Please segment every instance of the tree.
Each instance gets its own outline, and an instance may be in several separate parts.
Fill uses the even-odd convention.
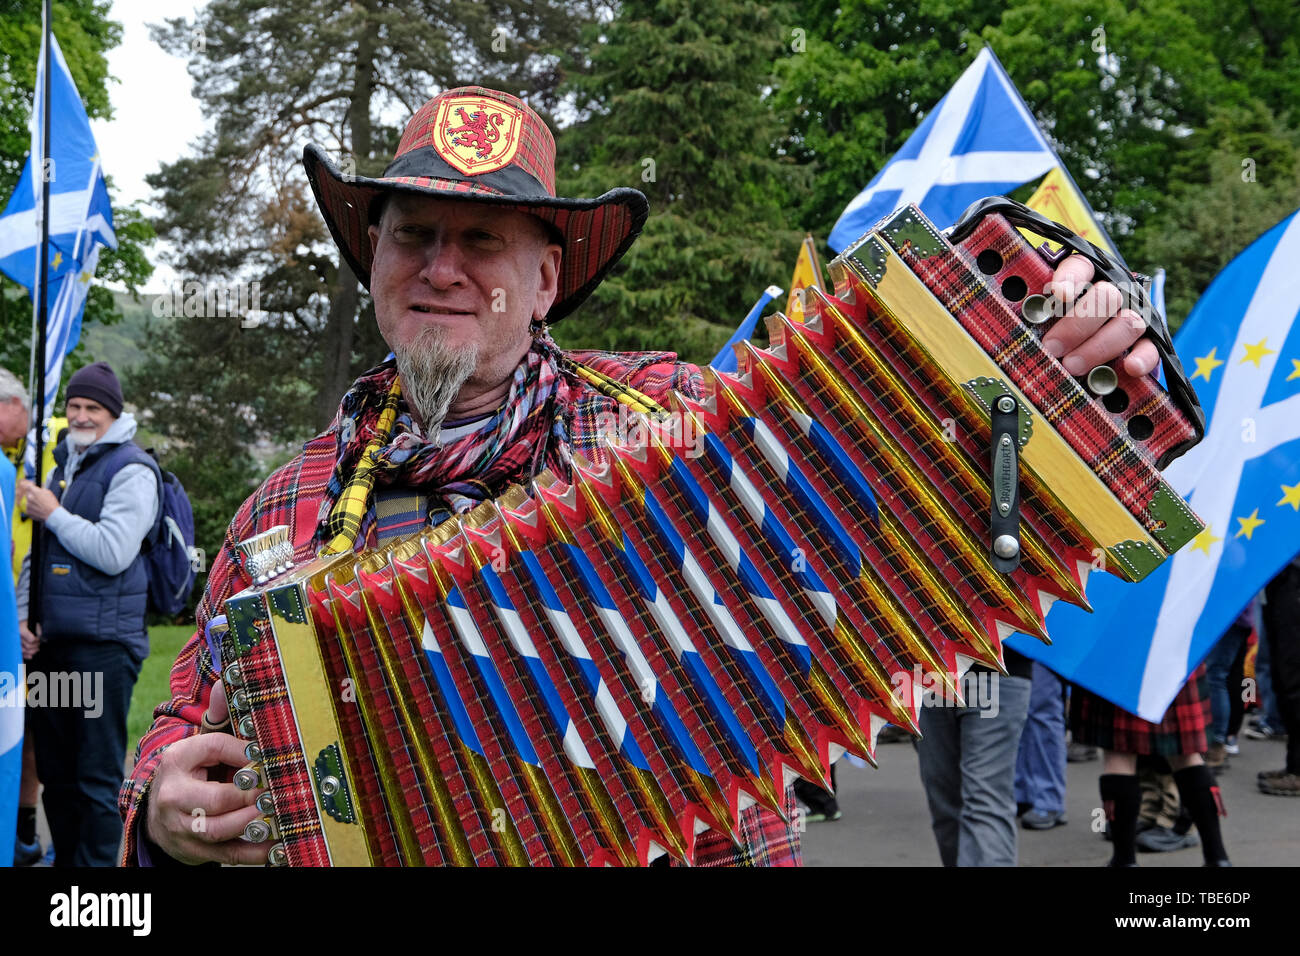
[[[811,171],[811,183],[796,205],[798,224],[823,241],[849,201],[885,165],[974,58],[980,46],[979,31],[987,24],[996,23],[1007,3],[960,0],[938,3],[905,3],[892,0],[813,0],[800,5],[799,27],[807,31],[803,50],[779,63],[775,103],[788,119],[788,152]]]
[[[559,192],[564,195],[596,195],[621,184],[647,192],[651,211],[643,234],[621,265],[557,332],[564,345],[615,349],[672,349],[695,361],[706,362],[727,339],[764,286],[787,281],[801,233],[785,207],[799,179],[795,164],[776,150],[784,130],[768,99],[775,61],[789,53],[794,20],[787,6],[742,0],[720,2],[628,0],[611,23],[589,29],[589,62],[577,64],[570,87],[582,119],[559,135]]]
[[[1032,106],[1128,260],[1136,266],[1148,262],[1135,232],[1162,212],[1171,186],[1171,173],[1186,150],[1188,133],[1207,124],[1211,104],[1230,92],[1203,40],[1202,28],[1180,4],[1159,0],[1132,7],[1116,0],[1062,0],[1036,5],[1026,0],[1014,0],[998,25],[984,30]]]
[[[1176,329],[1215,276],[1249,244],[1300,206],[1300,131],[1283,125],[1262,103],[1256,102],[1249,111],[1215,111],[1207,127],[1189,137],[1188,162],[1177,170],[1177,179],[1160,218],[1142,230],[1144,253],[1152,263],[1165,264],[1168,272],[1165,290],[1170,323]]]
[[[6,204],[18,180],[30,148],[29,124],[33,106],[37,64],[42,44],[40,0],[12,0],[0,8],[0,196]],[[82,0],[53,4],[53,28],[89,117],[111,118],[107,84],[110,79],[105,53],[121,41],[121,25],[108,19],[110,4],[105,0]],[[153,271],[143,251],[155,236],[152,228],[137,209],[114,205],[115,227],[119,243],[118,250],[102,249],[95,284],[89,293],[82,325],[111,324],[121,318],[110,291],[101,284],[106,281],[119,282],[134,294]],[[33,303],[23,288],[0,275],[0,363],[24,380],[29,370]],[[90,359],[81,342],[63,365],[64,379]],[[112,196],[112,179],[107,179]]]

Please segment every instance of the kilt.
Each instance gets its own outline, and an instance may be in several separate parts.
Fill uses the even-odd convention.
[[[1169,707],[1159,725],[1148,722],[1081,688],[1075,686],[1071,692],[1070,728],[1075,742],[1121,753],[1155,756],[1186,755],[1205,752],[1207,748],[1207,730],[1211,717],[1205,666],[1202,664],[1189,678]]]

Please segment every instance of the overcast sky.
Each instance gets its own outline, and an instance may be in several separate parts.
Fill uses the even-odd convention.
[[[167,53],[151,40],[148,25],[172,17],[192,18],[194,10],[204,4],[185,0],[112,0],[111,18],[123,24],[123,42],[107,54],[110,75],[119,82],[108,84],[114,116],[110,121],[92,120],[92,128],[105,171],[113,180],[117,205],[149,199],[150,191],[144,176],[156,171],[162,162],[172,161],[185,153],[189,145],[205,129],[198,102],[191,96],[192,81],[187,73],[185,61]],[[146,287],[151,291],[166,289],[175,278],[173,271],[157,261],[158,244],[148,252],[157,269]]]

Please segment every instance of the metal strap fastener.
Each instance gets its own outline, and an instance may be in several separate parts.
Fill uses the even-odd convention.
[[[1018,464],[1019,406],[1017,400],[1007,392],[995,398],[991,404],[991,528],[990,541],[993,567],[1001,573],[1010,573],[1018,567],[1021,560]]]

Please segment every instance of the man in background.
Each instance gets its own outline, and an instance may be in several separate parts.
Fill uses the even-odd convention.
[[[67,387],[68,435],[54,452],[56,465],[44,489],[27,480],[19,481],[18,497],[30,518],[43,524],[40,576],[40,625],[28,628],[28,587],[20,580],[19,615],[25,650],[34,650],[29,669],[48,697],[31,708],[29,720],[35,739],[37,769],[44,787],[44,805],[55,848],[55,866],[113,866],[122,835],[115,798],[122,779],[126,744],[126,722],[132,690],[149,647],[145,620],[149,581],[140,548],[157,520],[162,476],[150,456],[131,441],[137,428],[132,414],[123,412],[123,395],[117,377],[107,364],[99,361],[74,373]]]

